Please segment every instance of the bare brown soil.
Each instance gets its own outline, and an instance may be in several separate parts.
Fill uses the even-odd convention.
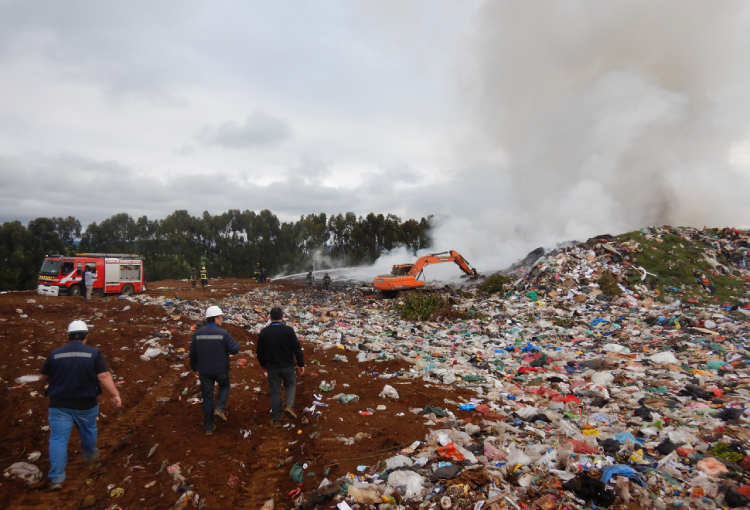
[[[188,398],[200,395],[193,372],[189,372],[186,351],[191,341],[190,321],[170,317],[160,307],[111,298],[96,298],[88,305],[81,298],[40,296],[33,292],[0,294],[0,432],[0,470],[23,460],[33,451],[43,452],[36,464],[46,473],[48,469],[47,401],[42,381],[21,386],[13,381],[19,376],[37,374],[49,352],[67,342],[66,326],[73,319],[84,319],[95,325],[88,343],[101,349],[119,386],[124,406],[115,411],[106,393],[100,397],[99,445],[102,455],[100,468],[83,468],[77,431],[71,437],[66,479],[62,492],[54,493],[45,488],[31,488],[11,480],[0,478],[0,507],[18,509],[77,509],[88,494],[96,497],[95,509],[171,508],[180,494],[173,491],[173,481],[162,467],[180,462],[183,475],[206,502],[206,508],[260,508],[265,500],[275,496],[277,508],[291,508],[293,499],[287,494],[299,486],[288,475],[295,462],[308,462],[302,492],[314,490],[326,475],[331,480],[356,470],[358,465],[373,465],[416,440],[422,440],[429,429],[421,415],[414,415],[409,409],[426,405],[445,406],[444,399],[474,396],[466,389],[428,387],[419,379],[395,378],[384,381],[377,376],[409,369],[403,360],[357,363],[354,353],[337,349],[317,350],[310,344],[303,344],[309,372],[298,379],[296,406],[298,420],[284,420],[285,428],[270,428],[270,402],[264,377],[253,356],[241,352],[255,350],[255,335],[232,324],[225,326],[242,346],[240,355],[233,357],[232,385],[228,405],[228,423],[219,422],[213,437],[203,435],[201,404],[187,404]],[[149,283],[149,294],[171,297],[194,293],[196,299],[222,298],[260,285],[248,280],[211,280],[209,290],[190,290],[190,282],[168,281]],[[139,342],[167,329],[173,335],[161,341],[172,345],[171,353],[143,362]],[[336,380],[335,391],[323,395],[322,416],[302,424],[303,408],[310,406],[322,380]],[[395,387],[401,396],[397,402],[377,397],[386,383]],[[358,394],[361,401],[343,404],[327,398],[341,392]],[[354,436],[361,431],[372,436],[346,447],[338,438]],[[269,284],[281,290],[299,287],[295,281]],[[387,409],[365,417],[358,413],[385,404]],[[110,498],[110,486],[126,490],[122,498]],[[334,354],[347,354],[350,363],[332,362]],[[235,368],[237,359],[247,358],[247,369]],[[456,411],[458,417],[471,418],[471,413]],[[148,458],[149,451],[158,444],[155,453]]]

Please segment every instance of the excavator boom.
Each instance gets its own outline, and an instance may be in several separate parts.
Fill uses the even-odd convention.
[[[455,262],[467,277],[475,278],[479,276],[476,270],[458,253],[452,250],[451,251],[429,254],[419,258],[414,264],[408,264],[394,265],[391,274],[378,276],[374,279],[373,286],[377,289],[383,291],[389,292],[404,290],[418,289],[424,286],[424,281],[418,279],[422,274],[425,267],[432,264],[450,262]]]

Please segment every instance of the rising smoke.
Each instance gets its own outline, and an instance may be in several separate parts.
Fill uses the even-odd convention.
[[[496,188],[498,201],[474,206],[474,214],[447,220],[435,233],[435,244],[464,250],[484,269],[502,268],[538,245],[548,246],[569,239],[584,239],[603,232],[619,233],[653,224],[750,227],[750,4],[739,1],[632,0],[622,1],[542,1],[490,0],[480,8],[460,72],[477,138],[470,154],[460,154],[463,160],[494,166],[496,176],[480,184]]]

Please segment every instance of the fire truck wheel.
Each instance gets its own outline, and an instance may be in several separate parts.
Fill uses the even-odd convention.
[[[68,291],[68,295],[71,296],[80,296],[81,294],[81,289],[79,285],[73,285],[69,287]]]
[[[122,287],[122,295],[129,296],[133,294],[134,292],[134,288],[132,285],[128,284]]]

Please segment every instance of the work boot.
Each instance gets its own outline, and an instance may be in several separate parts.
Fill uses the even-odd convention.
[[[220,418],[222,421],[227,422],[228,420],[225,411],[215,411],[214,414],[214,416]]]
[[[100,457],[100,452],[98,449],[97,451],[93,457],[84,461],[84,466],[88,468],[90,468],[94,466],[96,462]]]
[[[275,420],[272,422],[272,426],[276,428],[280,428],[282,425],[280,420]]]
[[[53,491],[60,491],[62,488],[62,483],[52,483],[49,488]]]
[[[295,419],[297,418],[297,415],[296,415],[291,407],[287,405],[284,409],[283,411],[284,415],[288,417],[288,418]]]
[[[207,429],[205,431],[205,435],[208,436],[212,435],[215,430],[216,427],[215,424],[211,427],[213,428]]]

